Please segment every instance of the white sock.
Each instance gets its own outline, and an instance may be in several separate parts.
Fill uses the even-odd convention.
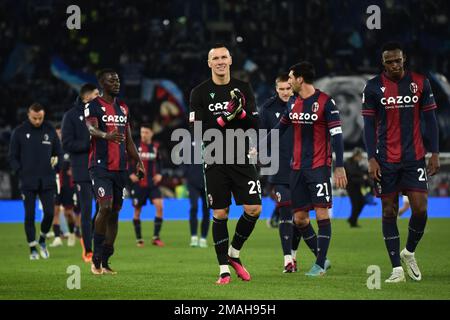
[[[231,246],[230,246],[228,251],[228,255],[233,258],[239,258],[240,252],[240,250],[237,250]]]
[[[401,271],[399,270],[403,271],[403,270],[402,266],[398,266],[400,267],[395,267],[394,266],[393,271]]]
[[[296,256],[297,250],[291,250],[291,253],[292,259],[296,259]]]
[[[293,260],[291,255],[284,255],[284,264],[285,266],[289,264],[289,263],[293,263]]]
[[[230,275],[230,270],[228,265],[222,265],[218,266],[220,267],[220,275],[225,273],[229,273]]]

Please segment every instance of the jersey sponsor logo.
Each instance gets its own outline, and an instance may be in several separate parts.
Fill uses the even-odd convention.
[[[229,102],[228,101],[226,102],[219,102],[214,104],[214,103],[208,105],[208,110],[212,112],[219,111],[227,110],[226,109]]]
[[[418,89],[418,85],[414,82],[413,81],[410,85],[410,90],[413,94],[417,93]]]
[[[141,159],[146,161],[147,160],[155,160],[156,158],[156,153],[154,152],[140,152],[139,155]]]
[[[318,120],[318,115],[316,114],[304,113],[290,112],[289,115],[289,119],[292,120],[303,120],[308,121],[310,120],[314,121]]]
[[[115,124],[126,123],[127,121],[127,116],[117,115],[103,115],[101,119],[102,119],[103,122],[108,123],[117,123]]]
[[[412,96],[395,96],[387,97],[389,98],[383,97],[380,101],[383,106],[389,105],[408,104],[412,102],[412,103],[416,103],[419,101],[419,97],[416,95]]]
[[[319,104],[318,102],[314,102],[314,104],[312,106],[312,110],[315,114],[319,109]]]

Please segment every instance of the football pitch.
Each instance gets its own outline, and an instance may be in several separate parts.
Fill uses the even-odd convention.
[[[416,256],[423,275],[422,282],[414,282],[408,278],[404,284],[385,284],[384,280],[389,276],[391,269],[381,232],[381,221],[376,219],[362,219],[360,229],[350,229],[345,220],[333,220],[332,240],[328,256],[333,265],[325,277],[308,279],[304,274],[312,265],[313,257],[302,240],[298,253],[299,273],[282,274],[283,262],[278,230],[267,228],[265,220],[259,221],[255,230],[241,252],[241,259],[253,277],[250,282],[240,281],[232,269],[232,282],[226,286],[218,286],[214,284],[218,276],[218,268],[210,234],[208,249],[189,248],[189,229],[187,221],[165,221],[161,235],[167,246],[161,248],[152,246],[148,240],[152,232],[153,222],[143,221],[143,234],[147,240],[144,248],[136,248],[132,222],[120,222],[115,254],[111,259],[111,266],[118,271],[117,275],[94,276],[90,272],[90,266],[81,260],[81,249],[79,243],[74,247],[50,248],[51,259],[47,260],[29,261],[29,253],[22,224],[0,224],[1,239],[0,244],[0,299],[146,299],[217,300],[232,299],[236,300],[251,299],[259,300],[270,299],[292,300],[305,299],[450,299],[450,243],[449,239],[450,219],[429,219],[425,235],[417,250]],[[366,272],[370,265],[379,266],[381,273],[381,289],[368,290],[367,280],[372,275]],[[73,274],[67,274],[67,268],[73,265],[80,267],[80,289],[67,289],[68,278]],[[406,240],[408,219],[403,218],[398,221],[403,248]],[[231,220],[229,224],[230,238],[234,232],[236,220]]]

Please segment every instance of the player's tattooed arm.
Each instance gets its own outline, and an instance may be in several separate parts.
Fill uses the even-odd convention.
[[[93,137],[107,140],[115,142],[119,144],[125,141],[125,137],[123,134],[119,133],[117,129],[112,130],[114,131],[109,132],[105,132],[99,129],[98,127],[98,123],[96,118],[86,118],[86,124],[90,134]]]
[[[126,131],[126,148],[128,155],[137,163],[136,165],[137,175],[140,179],[141,178],[145,175],[145,168],[143,163],[139,156],[139,154],[135,144],[132,137],[131,131],[129,126],[127,126]]]

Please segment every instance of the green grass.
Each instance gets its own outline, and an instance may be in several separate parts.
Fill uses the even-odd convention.
[[[264,221],[260,221],[251,237],[241,252],[241,258],[252,275],[251,283],[241,281],[232,273],[232,282],[227,286],[214,286],[218,271],[214,249],[189,248],[188,221],[168,221],[163,224],[162,237],[166,244],[164,248],[153,247],[148,240],[144,248],[136,248],[131,222],[121,222],[119,229],[119,235],[116,242],[116,252],[111,261],[113,266],[119,273],[115,276],[95,276],[90,274],[90,266],[81,261],[79,243],[75,248],[62,247],[51,249],[51,258],[47,260],[29,261],[27,248],[22,224],[0,224],[1,241],[0,246],[0,299],[200,299],[386,299],[450,299],[450,242],[448,236],[450,228],[450,219],[429,219],[426,232],[416,254],[424,279],[419,283],[407,279],[406,283],[388,285],[384,283],[391,270],[381,233],[381,222],[377,220],[361,220],[361,229],[349,229],[344,220],[333,220],[333,235],[328,257],[332,262],[332,268],[325,277],[311,279],[303,275],[313,263],[312,255],[302,241],[299,251],[300,272],[292,274],[282,274],[283,260],[277,230],[267,228]],[[69,290],[66,286],[68,275],[65,270],[71,265],[78,265],[81,269],[81,290]],[[370,265],[378,265],[381,269],[381,290],[369,290],[366,285],[368,276],[366,268]],[[401,219],[399,223],[403,246],[407,236],[407,219]],[[143,222],[143,236],[150,236],[153,222]],[[235,221],[228,224],[231,236],[234,229]]]

